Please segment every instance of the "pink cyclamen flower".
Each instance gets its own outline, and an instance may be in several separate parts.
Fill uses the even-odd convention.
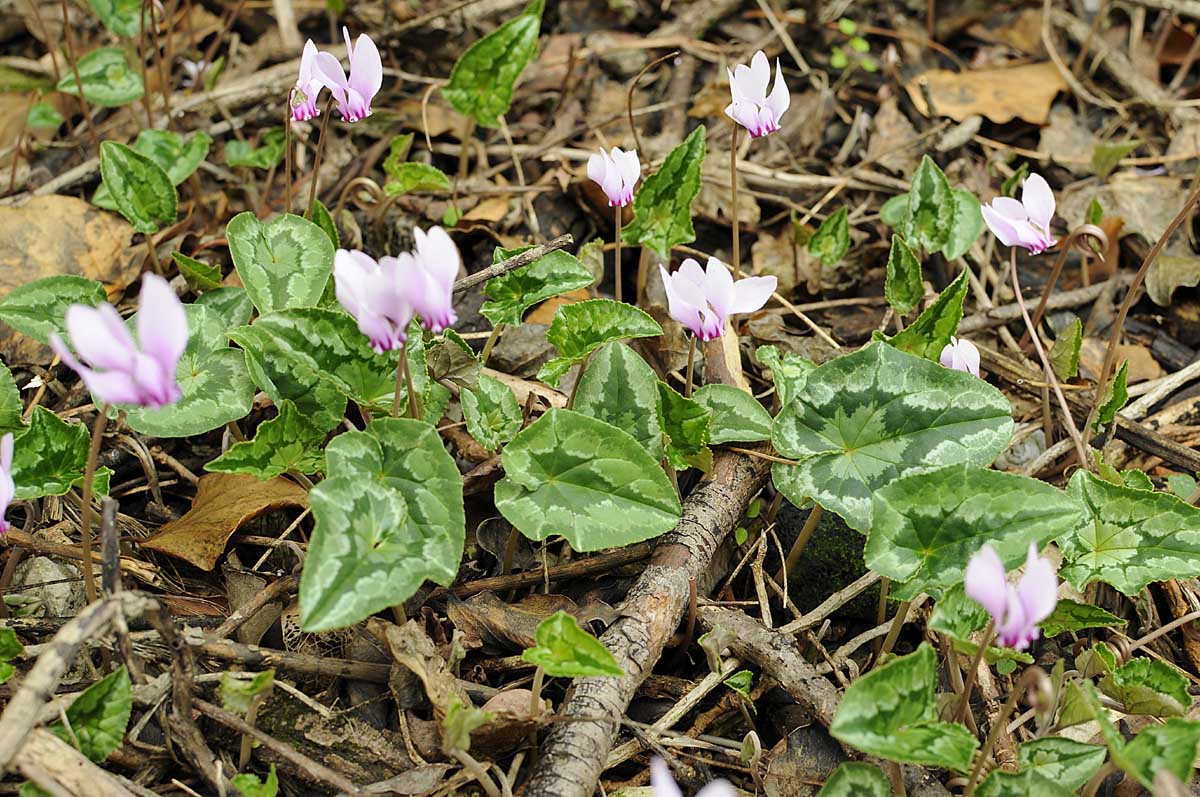
[[[723,334],[726,320],[730,315],[758,311],[777,288],[777,280],[775,276],[743,278],[735,283],[727,267],[715,257],[710,257],[704,271],[695,259],[689,258],[684,261],[679,270],[670,275],[660,263],[660,271],[667,296],[669,315],[703,341],[715,339]]]
[[[1003,562],[987,543],[970,559],[964,578],[965,593],[984,607],[992,617],[999,645],[1019,650],[1027,648],[1039,635],[1038,623],[1050,616],[1057,603],[1058,580],[1054,567],[1050,561],[1039,556],[1037,545],[1031,542],[1024,572],[1015,586],[1008,582]]]
[[[334,270],[336,299],[357,320],[359,329],[368,339],[373,349],[379,354],[402,347],[406,343],[408,326],[412,318],[413,308],[402,282],[403,264],[400,258],[384,257],[377,261],[361,251],[340,249],[335,253]]]
[[[651,785],[654,797],[683,797],[682,791],[673,779],[669,768],[663,759],[656,757],[651,760]],[[695,797],[737,797],[737,792],[731,784],[723,779],[719,779],[706,785],[697,793]]]
[[[56,333],[50,336],[51,346],[62,361],[78,373],[95,397],[106,403],[133,405],[152,408],[173,404],[182,397],[176,378],[177,367],[188,341],[188,321],[182,304],[165,279],[154,274],[145,274],[143,280],[136,320],[137,342],[114,307],[106,303],[96,307],[73,303],[66,312],[66,328],[79,359]]]
[[[298,78],[290,96],[292,120],[296,122],[306,121],[321,115],[317,105],[317,98],[325,83],[317,67],[319,53],[315,44],[310,38],[305,44],[302,53]]]
[[[760,50],[753,56],[750,67],[740,64],[728,71],[732,100],[725,110],[726,115],[745,128],[753,138],[764,136],[779,130],[781,117],[790,105],[790,96],[777,58],[774,84],[768,95],[768,85],[770,81],[770,66],[765,53]]]
[[[1049,228],[1057,206],[1053,193],[1045,179],[1034,172],[1023,181],[1021,201],[1008,197],[998,197],[989,204],[982,207],[983,216],[990,230],[1004,245],[1023,247],[1036,256],[1056,244]]]
[[[380,55],[372,39],[366,34],[361,34],[355,43],[351,43],[348,28],[342,27],[347,46],[350,69],[348,78],[339,60],[329,53],[321,51],[316,55],[316,70],[325,86],[329,88],[338,104],[338,110],[343,120],[352,123],[371,116],[371,101],[382,86],[383,70]]]
[[[636,151],[624,151],[615,146],[610,153],[603,150],[590,156],[587,166],[588,177],[601,187],[608,198],[610,207],[624,207],[633,200],[635,185],[640,177],[641,167]]]
[[[943,349],[940,355],[940,362],[945,367],[969,373],[976,377],[980,377],[980,354],[978,348],[969,341],[952,336],[949,343]]]
[[[12,475],[12,466],[14,446],[14,437],[11,432],[4,435],[0,442],[0,536],[12,527],[6,518],[7,510],[15,495],[15,485]]]
[[[434,226],[426,232],[414,227],[416,250],[409,255],[400,255],[402,267],[407,279],[413,280],[408,292],[413,307],[421,318],[423,327],[437,334],[453,325],[457,319],[452,302],[453,286],[461,267],[461,258],[456,245],[444,229]]]

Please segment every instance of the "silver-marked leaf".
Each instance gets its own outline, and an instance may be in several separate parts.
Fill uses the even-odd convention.
[[[225,146],[225,161],[229,167],[244,167],[260,169],[265,171],[278,166],[285,156],[286,132],[283,128],[275,127],[261,132],[258,147],[248,141],[237,139],[228,141]]]
[[[320,227],[298,216],[284,213],[263,224],[252,212],[243,212],[229,221],[226,231],[233,262],[251,300],[261,314],[292,308],[316,306],[320,300],[332,273],[334,250],[331,240]]]
[[[399,352],[376,354],[352,317],[342,311],[313,308],[298,308],[261,316],[251,325],[231,330],[228,335],[246,351],[247,362],[257,383],[276,403],[288,398],[296,403],[297,409],[319,429],[328,430],[341,420],[346,397],[361,405],[391,407]],[[409,353],[420,341],[419,336],[410,336]],[[419,370],[413,378],[425,375],[422,351]]]
[[[194,173],[207,155],[212,142],[211,136],[203,131],[198,131],[190,136],[185,142],[179,134],[169,130],[147,129],[140,132],[132,148],[137,152],[149,158],[164,171],[173,185],[178,186]],[[120,209],[103,180],[93,196],[92,202],[99,207],[116,211]]]
[[[563,305],[558,308],[546,334],[547,340],[557,347],[560,355],[543,365],[537,378],[554,387],[571,366],[583,360],[594,350],[608,343],[625,339],[662,335],[662,327],[646,312],[632,305],[605,299],[594,299]]]
[[[1200,510],[1171,495],[1114,485],[1080,469],[1070,480],[1068,493],[1080,502],[1084,515],[1081,523],[1070,532],[1062,533],[1056,538],[1065,558],[1061,576],[1080,588],[1093,581],[1104,581],[1128,596],[1135,595],[1151,582],[1200,575]]]
[[[450,179],[446,174],[436,167],[429,164],[418,162],[404,162],[396,165],[392,170],[388,171],[388,179],[384,186],[384,191],[387,195],[394,196],[405,194],[413,191],[428,190],[450,190]]]
[[[874,343],[856,352],[827,362],[808,373],[803,390],[786,405],[774,422],[773,442],[782,456],[801,461],[798,465],[775,464],[773,474],[775,486],[796,505],[808,497],[843,517],[850,526],[864,533],[869,529],[872,493],[902,476],[959,463],[986,466],[1007,446],[1013,427],[1010,405],[1002,393],[978,378],[918,358],[885,344]]]
[[[646,178],[636,193],[634,201],[635,220],[624,228],[623,234],[629,243],[647,246],[663,260],[668,260],[671,248],[677,245],[689,243],[695,240],[691,206],[700,189],[702,164],[705,156],[705,127],[701,124],[678,146],[669,154],[658,171]]]
[[[259,425],[253,439],[235,443],[223,454],[205,465],[205,470],[212,472],[249,473],[263,480],[268,480],[292,471],[307,474],[322,470],[325,457],[321,448],[326,436],[325,432],[316,428],[307,418],[299,413],[293,402],[285,400],[280,403],[277,416]]]
[[[1200,722],[1171,717],[1163,725],[1153,725],[1143,728],[1125,747],[1119,754],[1114,754],[1113,759],[1122,769],[1132,775],[1146,788],[1151,788],[1158,773],[1163,770],[1170,772],[1183,782],[1189,782],[1192,776],[1200,737]]]
[[[473,118],[482,126],[492,128],[500,126],[502,116],[509,110],[516,82],[526,65],[537,54],[537,43],[545,0],[532,0],[520,16],[507,22],[471,46],[458,60],[452,70],[448,84],[443,90],[445,97],[460,113]]]
[[[312,207],[312,222],[323,230],[335,248],[335,250],[340,247],[341,241],[336,224],[329,209],[318,199],[315,199]]]
[[[222,319],[226,329],[243,325],[249,321],[253,313],[253,306],[244,288],[239,286],[231,286],[218,288],[204,293],[195,300],[194,304],[206,307],[218,314]]]
[[[515,325],[520,324],[526,311],[549,298],[592,285],[596,278],[587,267],[574,256],[557,249],[528,265],[488,280],[485,287],[486,299],[480,309],[480,313],[495,325],[502,324]],[[493,255],[493,264],[502,262],[531,247],[523,247],[512,249],[497,248]]]
[[[1053,613],[1039,624],[1045,636],[1050,637],[1069,631],[1077,631],[1093,628],[1124,626],[1127,622],[1097,606],[1068,599],[1060,599],[1057,604]]]
[[[652,458],[660,460],[664,452],[659,408],[658,379],[652,368],[628,346],[620,342],[613,342],[601,347],[591,359],[575,391],[574,410],[606,422],[629,433],[643,445]]]
[[[565,611],[559,610],[538,624],[536,631],[536,646],[527,649],[521,654],[524,660],[541,668],[548,676],[570,678],[599,677],[622,677],[624,672],[611,652],[595,637],[580,627],[576,618]]]
[[[937,657],[931,645],[923,642],[916,652],[893,660],[863,675],[848,687],[829,730],[836,739],[869,754],[900,762],[943,767],[960,772],[968,771],[978,740],[962,724],[938,722],[936,709]]]
[[[468,432],[485,450],[494,451],[519,432],[522,424],[522,413],[513,391],[506,383],[485,374],[480,374],[476,391],[464,387],[460,394],[461,405]]]
[[[980,784],[975,793],[977,797],[1049,797],[1073,797],[1076,793],[1035,771],[1024,771],[1013,773],[998,769],[989,774]]]
[[[73,747],[77,741],[79,751],[90,760],[97,763],[103,762],[114,751],[122,745],[132,710],[132,684],[126,668],[122,666],[87,688],[65,711],[70,730],[58,721],[49,727],[50,731]]]
[[[18,639],[14,630],[10,627],[0,628],[0,684],[8,682],[16,672],[16,668],[11,662],[24,654],[25,649]]]
[[[1035,772],[1073,793],[1084,785],[1100,767],[1106,758],[1106,749],[1102,746],[1084,743],[1061,737],[1046,737],[1023,743],[1018,746],[1018,761],[1021,770]]]
[[[17,287],[0,299],[0,320],[22,333],[34,338],[43,343],[48,343],[51,334],[56,333],[65,339],[70,339],[64,323],[66,312],[71,304],[98,305],[106,301],[107,295],[104,286],[97,281],[70,275],[43,278]]]
[[[78,96],[81,82],[86,100],[93,105],[105,107],[118,107],[142,98],[144,91],[144,85],[140,74],[129,66],[123,49],[112,47],[100,47],[80,57],[76,64],[80,82],[76,82],[75,70],[65,70],[56,88],[61,92]]]
[[[17,386],[10,370],[4,363],[0,360],[0,435],[23,428],[22,414],[24,409]]]
[[[1185,715],[1192,705],[1192,699],[1188,691],[1189,681],[1182,673],[1164,662],[1143,657],[1132,659],[1104,676],[1098,684],[1102,692],[1122,704],[1125,713],[1164,717]]]
[[[715,445],[731,442],[751,442],[771,439],[772,417],[751,394],[734,386],[714,383],[699,388],[693,395],[694,400],[711,411],[711,444]]]
[[[30,129],[56,130],[63,124],[65,120],[61,113],[50,103],[40,102],[30,106],[26,123]]]
[[[223,286],[222,276],[219,268],[207,264],[180,252],[172,252],[172,258],[191,289],[201,292],[216,290]]]
[[[45,496],[66,494],[73,486],[81,486],[87,460],[90,438],[88,430],[83,424],[65,422],[51,411],[41,406],[36,406],[32,415],[30,424],[25,430],[15,434],[12,478],[15,484],[15,499],[28,500]],[[97,469],[93,483],[96,494],[107,494],[111,472],[107,467]]]
[[[821,263],[827,268],[833,267],[845,256],[850,246],[848,218],[848,208],[843,206],[834,213],[825,219],[809,241],[808,250],[811,255],[820,259]]]
[[[123,144],[113,141],[102,141],[100,147],[100,170],[115,208],[131,223],[136,231],[148,234],[174,223],[177,215],[178,194],[166,172],[150,158]]]
[[[964,271],[942,291],[936,301],[925,309],[912,324],[888,340],[890,344],[897,348],[933,361],[938,361],[942,351],[956,333],[963,314],[963,307],[968,287],[968,272]]]
[[[1082,340],[1082,322],[1078,317],[1067,328],[1061,331],[1052,346],[1048,356],[1056,376],[1061,380],[1067,380],[1077,376],[1080,357]]]
[[[682,512],[677,493],[659,465],[633,436],[609,424],[569,410],[552,409],[517,435],[502,452],[505,476],[495,487],[495,504],[503,515],[528,538],[541,541],[552,535],[563,535],[576,551],[583,552],[626,545],[663,534],[675,526]]]
[[[979,199],[972,192],[962,189],[954,189],[954,215],[949,234],[941,252],[947,261],[952,261],[966,254],[983,229],[984,223]]]
[[[885,295],[893,310],[900,315],[906,315],[914,310],[925,295],[920,262],[900,235],[893,235],[886,271],[885,288]]]
[[[1093,426],[1094,430],[1098,432],[1115,420],[1116,415],[1128,400],[1127,380],[1128,370],[1128,361],[1124,361],[1111,382],[1104,389]]]
[[[210,431],[247,415],[252,408],[255,390],[242,353],[228,347],[224,321],[216,312],[202,305],[184,305],[189,327],[189,343],[177,366],[176,377],[182,393],[180,400],[174,404],[156,408],[124,406],[127,421],[132,428],[143,434],[159,437],[186,437]],[[136,330],[136,314],[125,323]]]
[[[775,345],[758,346],[754,353],[758,361],[770,369],[781,407],[786,406],[791,399],[802,391],[805,379],[810,372],[817,367],[813,362],[793,353],[781,353]]]
[[[1024,562],[1030,542],[1040,548],[1063,530],[1078,524],[1081,511],[1077,501],[1047,483],[1029,477],[961,464],[912,475],[887,483],[874,493],[871,523],[863,558],[868,567],[892,579],[896,599],[910,599],[921,591],[936,595],[962,581],[968,561],[985,543],[991,545],[1008,569]]]
[[[696,467],[707,472],[712,467],[712,453],[708,446],[711,438],[711,410],[690,397],[686,398],[663,381],[658,381],[660,422],[667,439],[665,451],[668,462],[677,470],[684,470],[690,467]]]
[[[889,778],[877,767],[870,764],[855,762],[845,762],[840,764],[817,793],[816,797],[890,797],[892,790]]]
[[[138,36],[143,29],[152,31],[150,10],[143,11],[144,6],[141,0],[89,0],[89,4],[105,27],[115,35],[133,39]]]
[[[903,234],[906,240],[927,252],[938,252],[949,242],[956,213],[956,197],[943,172],[929,156],[925,154],[913,177],[912,186],[908,195],[908,205]]]
[[[397,605],[413,595],[426,579],[448,586],[456,577],[465,541],[462,476],[435,429],[429,424],[409,419],[380,418],[363,431],[339,434],[326,448],[328,477],[310,492],[316,525],[311,539],[300,586],[301,623],[306,631],[319,631],[352,625],[383,609]]]

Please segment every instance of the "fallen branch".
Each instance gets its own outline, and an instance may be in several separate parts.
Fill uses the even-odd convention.
[[[457,293],[465,291],[492,278],[532,263],[552,252],[565,248],[573,243],[573,237],[569,234],[564,234],[544,244],[536,246],[499,263],[493,264],[482,270],[469,275],[455,282],[452,292]]]

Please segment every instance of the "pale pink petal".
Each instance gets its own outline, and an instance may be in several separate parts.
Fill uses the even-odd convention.
[[[349,86],[360,94],[366,107],[369,109],[371,101],[381,88],[383,76],[383,69],[380,54],[371,37],[366,34],[360,34],[350,55],[350,65]],[[344,33],[348,34],[344,27]]]
[[[754,103],[747,101],[735,101],[725,108],[725,114],[757,137],[760,126],[758,107]]]
[[[7,473],[11,472],[14,448],[14,435],[10,432],[5,434],[3,438],[0,438],[0,471]]]
[[[981,209],[983,217],[989,229],[1001,243],[1007,246],[1013,246],[1019,244],[1023,237],[1014,222],[988,205],[983,205]]]
[[[608,164],[608,155],[602,151],[601,152],[590,155],[587,165],[587,172],[589,179],[603,186],[605,175],[609,171]]]
[[[651,772],[650,779],[654,797],[683,797],[682,793],[671,774],[668,765],[660,757],[656,757],[651,760],[650,768]]]
[[[727,781],[723,779],[718,779],[706,785],[697,792],[696,797],[738,797],[738,793],[732,785]]]
[[[731,98],[734,103],[751,100],[744,92],[742,86],[739,82],[733,69],[727,69],[728,78],[731,92]]]
[[[636,151],[625,152],[615,147],[613,153],[613,158],[616,168],[620,174],[623,187],[630,196],[641,175],[641,165]]]
[[[141,350],[158,361],[164,369],[173,374],[179,360],[187,346],[188,338],[188,320],[182,304],[166,280],[155,274],[146,274],[143,279],[136,321]]]
[[[130,368],[136,347],[132,336],[112,305],[106,303],[94,308],[78,304],[69,306],[65,320],[71,341],[80,357],[91,366],[109,369]]]
[[[450,289],[457,278],[461,264],[461,258],[458,248],[445,230],[438,226],[433,226],[425,234],[418,228],[414,228],[414,235],[417,241],[418,256],[425,271],[433,277],[436,284],[446,289]]]
[[[297,87],[304,87],[313,79],[318,49],[312,40],[308,39],[303,48],[297,83]]]
[[[977,377],[979,376],[980,356],[978,349],[969,341],[957,338],[952,336],[949,344],[944,347],[940,355],[940,362],[945,367],[969,373]]]
[[[318,79],[340,99],[345,99],[348,84],[346,74],[339,60],[329,53],[321,50],[316,57],[314,77]]]
[[[767,96],[765,104],[774,116],[774,120],[777,124],[790,105],[790,94],[786,86],[783,73],[780,64],[777,58],[774,84],[771,93]]]
[[[83,369],[78,373],[91,393],[103,403],[141,405],[145,395],[132,376],[124,371],[111,371],[101,372],[88,369]]]
[[[714,257],[710,257],[707,261],[704,280],[704,297],[722,325],[731,312],[734,304],[734,283],[731,273],[721,261]]]
[[[763,51],[759,49],[752,58],[748,74],[742,73],[743,79],[748,78],[747,93],[757,101],[762,101],[766,97],[771,77],[769,60]]]
[[[1035,625],[1050,616],[1057,603],[1058,580],[1053,566],[1049,560],[1039,556],[1036,544],[1031,543],[1024,572],[1017,585],[1016,590],[1029,623]]]
[[[997,640],[1001,646],[1019,649],[1026,647],[1031,639],[1036,637],[1036,627],[1030,624],[1015,590],[1010,585],[1006,585],[1005,610],[1002,618],[993,615]]]
[[[1006,573],[1003,563],[990,545],[985,544],[969,561],[964,577],[964,590],[966,595],[984,607],[998,624],[1002,621],[1008,602],[1008,586]]]
[[[705,328],[705,303],[701,288],[688,280],[679,271],[674,275],[669,275],[664,266],[660,264],[660,272],[668,302],[668,312],[673,319],[685,327],[695,335],[700,336]]]
[[[1038,174],[1032,173],[1023,181],[1021,203],[1030,220],[1045,233],[1049,233],[1051,223],[1055,210],[1055,200],[1052,190],[1044,178]]]
[[[701,290],[701,296],[703,296],[702,290],[706,280],[705,271],[694,258],[686,258],[676,273],[677,278],[682,278],[696,287]]]
[[[176,378],[176,367],[167,368],[150,356],[139,352],[136,356],[132,373],[133,380],[141,393],[137,403],[143,406],[156,407],[174,403],[179,400],[181,393]]]
[[[1028,213],[1024,205],[1017,200],[1013,198],[1005,196],[999,196],[992,200],[990,204],[993,210],[999,213],[1007,219],[1014,222],[1028,220]]]
[[[777,288],[777,278],[772,276],[747,277],[737,281],[734,285],[733,303],[729,309],[730,314],[752,313],[762,308],[775,292]]]

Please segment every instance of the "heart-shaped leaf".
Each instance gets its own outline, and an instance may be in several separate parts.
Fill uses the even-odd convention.
[[[624,672],[613,655],[600,641],[580,627],[575,617],[560,609],[538,625],[536,631],[536,646],[527,649],[521,654],[524,660],[542,668],[547,675],[554,677],[575,678],[608,676],[621,678]]]
[[[574,410],[610,424],[629,433],[643,445],[652,458],[659,460],[663,455],[663,430],[660,422],[658,380],[652,368],[628,346],[618,341],[602,346],[591,359],[575,391]]]
[[[526,65],[537,54],[537,43],[545,0],[532,0],[520,16],[507,22],[471,46],[458,60],[452,70],[448,84],[443,90],[445,97],[461,114],[475,118],[480,125],[491,128],[500,126],[502,116],[509,110],[516,82]]]
[[[148,9],[143,11],[144,6],[141,0],[89,0],[90,5],[104,26],[115,35],[132,39],[138,37],[142,30],[152,30],[151,16]]]
[[[1123,626],[1127,622],[1097,606],[1068,599],[1060,599],[1051,615],[1039,624],[1044,634],[1048,637],[1056,636],[1061,633],[1096,628]]]
[[[560,250],[556,250],[525,266],[488,280],[485,289],[486,299],[479,311],[494,324],[519,325],[528,309],[552,297],[593,285],[595,277],[589,269],[574,256]],[[493,255],[493,264],[502,262],[531,247],[512,249],[497,248]]]
[[[225,161],[229,167],[244,167],[261,169],[265,171],[278,166],[285,156],[286,132],[283,128],[275,127],[266,130],[261,133],[258,146],[253,145],[250,141],[236,139],[228,141],[225,146]]]
[[[1125,713],[1159,717],[1182,716],[1191,708],[1192,698],[1188,691],[1189,681],[1182,673],[1164,662],[1148,658],[1140,657],[1132,659],[1104,676],[1099,685],[1102,692],[1121,703]]]
[[[964,270],[939,296],[937,300],[923,311],[914,322],[889,340],[892,346],[936,362],[940,357],[942,351],[956,333],[963,314],[963,307],[968,287],[968,273]]]
[[[774,483],[794,505],[809,497],[842,516],[851,527],[865,533],[869,529],[872,493],[902,476],[953,464],[988,465],[1007,445],[1013,429],[1010,404],[1000,391],[969,374],[948,369],[877,342],[856,352],[827,362],[808,373],[803,390],[786,405],[774,423],[773,442],[782,456],[800,460],[799,465],[774,465]]]
[[[1025,771],[1013,773],[998,769],[988,775],[980,784],[975,794],[979,797],[1030,797],[1034,795],[1041,797],[1073,797],[1075,793],[1035,771]]]
[[[522,423],[521,409],[511,388],[504,382],[482,373],[478,381],[478,389],[463,388],[460,394],[461,405],[468,432],[485,450],[494,451],[510,439],[520,430]]]
[[[715,445],[731,442],[752,442],[770,439],[773,421],[770,415],[751,394],[734,386],[714,383],[705,385],[694,392],[693,399],[711,411],[711,444]]]
[[[374,421],[365,431],[339,434],[326,449],[328,477],[310,492],[315,524],[300,585],[301,624],[307,632],[349,626],[411,597],[426,579],[448,586],[456,577],[466,537],[461,475],[436,430],[429,424],[408,419],[385,418]]]
[[[960,772],[968,771],[978,740],[962,724],[938,722],[935,697],[937,657],[930,645],[922,643],[916,652],[893,660],[872,670],[855,681],[847,688],[829,731],[837,740],[870,754],[899,762],[943,767]]]
[[[24,410],[17,386],[10,370],[7,366],[0,362],[0,435],[10,431],[15,431],[23,427],[22,415]]]
[[[596,349],[608,343],[625,339],[662,335],[662,327],[646,312],[632,305],[605,299],[595,299],[559,306],[546,334],[547,340],[558,348],[560,356],[542,365],[537,378],[554,387],[572,365],[583,360]]]
[[[817,797],[890,797],[892,790],[890,780],[878,767],[869,764],[854,762],[842,762],[817,793]]]
[[[893,310],[900,315],[905,315],[913,311],[924,296],[924,290],[920,262],[901,236],[893,235],[886,272],[885,295]]]
[[[15,667],[11,662],[24,654],[24,647],[17,638],[15,630],[9,627],[0,628],[0,684],[5,683],[16,673]]]
[[[1062,330],[1056,338],[1049,353],[1050,362],[1056,376],[1061,380],[1067,380],[1077,376],[1080,357],[1082,340],[1082,322],[1077,317],[1066,329]]]
[[[925,155],[913,176],[912,187],[908,195],[908,207],[903,232],[905,239],[927,252],[935,252],[940,250],[949,242],[956,213],[956,197],[943,172],[929,156]]]
[[[982,231],[984,223],[979,199],[972,192],[962,189],[954,189],[954,215],[949,235],[941,251],[947,261],[952,261],[965,255]]]
[[[207,307],[218,314],[222,318],[226,328],[234,327],[246,324],[250,319],[253,313],[253,306],[244,288],[239,286],[231,286],[218,288],[204,293],[195,300],[194,304]]]
[[[126,668],[122,666],[87,688],[65,711],[70,730],[58,722],[49,726],[49,730],[73,746],[77,744],[80,752],[90,760],[97,763],[102,762],[123,743],[132,709],[132,684]]]
[[[106,107],[118,107],[142,98],[144,91],[144,85],[140,74],[129,66],[123,50],[115,47],[100,47],[79,58],[76,64],[80,82],[76,82],[75,70],[66,70],[56,87],[58,91],[77,96],[81,93],[79,87],[81,82],[86,101],[92,105]]]
[[[867,566],[892,579],[895,597],[906,600],[923,591],[935,595],[962,581],[969,559],[986,543],[991,545],[1008,569],[1024,562],[1030,542],[1040,548],[1065,528],[1072,528],[1079,522],[1080,508],[1075,500],[1045,482],[1024,476],[959,464],[935,471],[913,474],[884,485],[874,493],[872,519],[864,554]]]
[[[1021,771],[1033,771],[1048,780],[1056,783],[1073,793],[1084,785],[1098,770],[1106,758],[1106,751],[1103,746],[1088,744],[1061,737],[1046,737],[1023,743],[1018,746],[1018,760]]]
[[[237,271],[253,303],[261,314],[292,308],[316,306],[324,293],[332,272],[334,248],[328,236],[320,227],[298,216],[284,213],[263,224],[252,212],[242,212],[229,221],[226,229],[230,252]]]
[[[52,495],[64,495],[75,485],[81,485],[86,464],[90,440],[88,429],[80,423],[68,423],[46,408],[39,406],[34,408],[29,427],[15,435],[12,477],[15,484],[15,499],[26,500]],[[107,494],[111,470],[102,466],[96,472],[93,483],[95,492],[100,495]]]
[[[1128,361],[1124,361],[1111,382],[1104,388],[1099,406],[1096,412],[1096,418],[1093,424],[1093,428],[1097,433],[1115,420],[1116,415],[1128,400],[1127,380],[1128,370]]]
[[[222,276],[219,268],[207,264],[180,252],[173,252],[172,257],[181,273],[191,288],[199,292],[212,291],[222,287]]]
[[[51,334],[56,333],[66,339],[70,338],[64,323],[66,312],[71,304],[98,305],[106,301],[107,295],[104,286],[97,281],[76,276],[64,275],[44,278],[16,287],[0,300],[0,320],[22,333],[34,338],[43,343],[48,343]]]
[[[834,267],[845,255],[850,248],[848,217],[848,208],[843,206],[823,221],[808,243],[808,252],[819,259],[826,268]]]
[[[668,260],[671,248],[677,245],[689,243],[695,240],[691,206],[700,189],[702,164],[705,156],[705,127],[701,124],[678,146],[668,155],[659,170],[645,179],[634,199],[635,220],[624,228],[623,234],[630,243],[647,246],[663,260]]]
[[[565,537],[576,551],[583,552],[626,545],[663,534],[675,526],[682,514],[678,495],[660,466],[633,436],[609,424],[569,410],[552,409],[517,435],[502,452],[505,476],[495,487],[495,504],[502,514],[527,537],[539,541],[555,534]]]
[[[285,400],[280,403],[278,416],[260,424],[253,439],[235,443],[223,454],[205,465],[205,470],[212,472],[249,473],[264,481],[293,471],[304,474],[315,473],[323,468],[324,456],[321,447],[327,434],[317,428],[304,416],[300,414],[293,402]]]
[[[666,456],[671,465],[677,470],[684,470],[691,466],[707,471],[711,469],[712,453],[708,447],[711,437],[711,411],[692,398],[686,398],[664,382],[658,381],[660,419],[663,431],[667,437]]]
[[[403,162],[395,165],[392,169],[387,171],[388,179],[384,186],[384,192],[391,196],[396,196],[419,190],[450,190],[450,178],[438,168],[429,164],[418,162]]]
[[[190,136],[185,142],[179,134],[169,130],[147,129],[140,132],[133,146],[133,150],[149,158],[164,171],[173,185],[178,186],[194,173],[207,156],[213,139],[205,131],[198,131]],[[105,209],[118,211],[119,207],[106,184],[102,181],[92,199],[93,204]]]
[[[790,400],[802,390],[807,374],[817,367],[816,364],[794,353],[781,353],[775,345],[758,346],[754,356],[765,366],[770,369],[781,407],[786,406]]]
[[[1065,558],[1061,576],[1080,588],[1093,581],[1104,581],[1126,595],[1134,596],[1151,582],[1200,575],[1200,510],[1171,495],[1111,484],[1082,469],[1071,478],[1067,492],[1080,503],[1084,513],[1082,521],[1071,532],[1059,534],[1057,540]]]
[[[1188,783],[1193,774],[1200,736],[1200,722],[1171,718],[1161,725],[1153,725],[1143,728],[1125,747],[1119,755],[1114,753],[1113,759],[1122,769],[1132,775],[1146,788],[1152,788],[1157,774],[1163,770],[1170,772],[1182,782]]]
[[[131,223],[136,231],[148,234],[174,223],[177,215],[178,194],[165,171],[150,158],[118,142],[105,141],[100,144],[100,170],[113,203],[118,211]]]

